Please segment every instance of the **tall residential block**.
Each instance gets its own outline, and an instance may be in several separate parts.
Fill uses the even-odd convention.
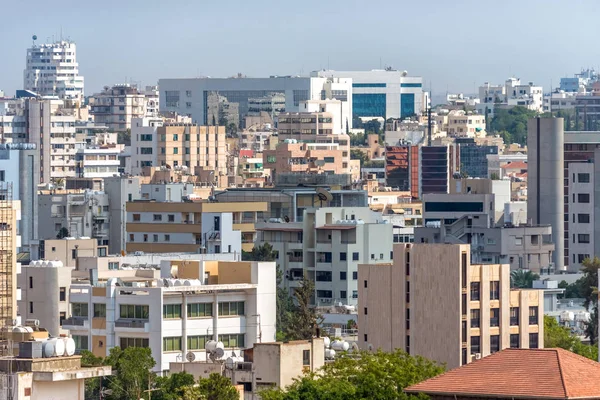
[[[13,184],[10,182],[0,182],[0,327],[7,325],[15,325],[14,321],[17,317],[17,299],[19,295],[19,290],[17,286],[17,275],[20,264],[17,263],[17,249],[20,248],[20,237],[18,233],[18,223],[21,217],[20,202],[17,200],[13,200]]]
[[[79,75],[79,66],[76,59],[76,45],[72,42],[63,40],[50,44],[33,44],[32,48],[27,49],[26,66],[24,72],[24,89],[33,91],[43,96],[57,96],[62,99],[75,101],[81,104],[84,96],[84,77]]]
[[[438,244],[395,244],[392,264],[360,265],[358,269],[359,347],[363,349],[390,351],[401,349],[413,355],[418,355],[444,363],[452,369],[506,348],[542,348],[544,343],[543,306],[543,290],[510,290],[510,266],[505,264],[470,264],[470,245]]]
[[[93,95],[91,101],[91,113],[94,117],[94,122],[108,126],[111,131],[118,131],[122,132],[132,128],[132,119],[156,115],[158,108],[158,90],[153,87],[147,87],[145,91],[129,84],[121,84],[110,87],[106,86],[102,92]]]
[[[528,190],[527,213],[528,217],[534,224],[541,225],[547,224],[552,226],[553,239],[555,244],[555,249],[553,255],[554,269],[558,271],[563,270],[565,253],[564,233],[566,224],[564,218],[565,213],[564,190],[564,118],[535,118],[528,121]]]

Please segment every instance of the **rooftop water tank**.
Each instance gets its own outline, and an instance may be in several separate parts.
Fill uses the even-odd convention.
[[[63,338],[63,339],[65,346],[65,356],[72,356],[74,355],[76,350],[76,346],[75,342],[73,338]]]
[[[65,341],[61,338],[52,338],[43,342],[43,356],[47,358],[52,357],[59,357],[64,355],[65,351]]]
[[[336,340],[332,344],[331,342],[331,347],[333,350],[340,351],[348,351],[350,346],[348,342]]]
[[[324,343],[324,347],[326,348],[330,348],[329,347],[331,343],[331,341],[329,337],[324,337],[323,339]]]
[[[336,351],[332,349],[326,349],[325,352],[325,358],[328,359],[334,359],[336,354]]]
[[[228,369],[232,370],[235,368],[235,364],[239,363],[244,361],[244,358],[239,356],[231,356],[233,357],[228,357],[225,362],[225,367]]]

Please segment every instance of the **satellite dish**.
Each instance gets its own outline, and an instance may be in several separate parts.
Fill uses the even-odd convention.
[[[319,199],[322,202],[326,201],[328,202],[334,199],[330,192],[320,187],[316,189],[317,195]]]
[[[218,359],[219,359],[223,357],[225,353],[224,354],[224,349],[217,347],[213,353],[215,358]]]
[[[188,362],[192,362],[195,361],[196,355],[195,357],[195,353],[191,352],[188,352],[186,355],[186,359]]]

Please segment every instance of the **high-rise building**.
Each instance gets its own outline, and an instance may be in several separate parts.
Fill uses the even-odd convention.
[[[359,329],[358,344],[361,349],[390,351],[401,349],[412,355],[419,355],[445,364],[451,369],[507,348],[544,348],[544,310],[543,291],[531,289],[510,290],[510,267],[505,264],[476,265],[471,263],[469,245],[443,244],[395,244],[393,264],[383,264],[359,265],[358,270],[358,325]]]
[[[527,216],[535,225],[551,225],[555,249],[553,255],[554,269],[559,272],[565,264],[564,258],[569,256],[565,252],[565,216],[566,206],[564,198],[564,173],[565,169],[564,160],[564,118],[535,118],[528,121],[528,189]]]
[[[13,186],[12,182],[0,182],[0,327],[8,325],[14,325],[18,314],[17,309],[17,298],[19,297],[17,283],[17,276],[20,264],[17,263],[17,250],[20,246],[20,237],[18,233],[18,223],[21,217],[20,202],[17,200],[13,200]]]
[[[42,96],[57,96],[61,99],[74,101],[80,104],[83,100],[84,92],[84,77],[79,75],[79,65],[76,59],[76,46],[74,42],[62,40],[51,44],[35,44],[27,50],[26,66],[24,72],[24,90],[30,90]]]
[[[94,122],[106,125],[112,131],[122,132],[132,128],[132,119],[145,117],[156,116],[158,99],[158,90],[153,87],[148,87],[145,91],[129,84],[121,84],[110,87],[106,86],[102,92],[93,95],[90,101],[91,105],[91,113],[94,117]]]

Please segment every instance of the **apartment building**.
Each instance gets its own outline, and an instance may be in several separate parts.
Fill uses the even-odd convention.
[[[474,178],[488,178],[489,169],[487,156],[490,155],[498,154],[498,146],[478,145],[473,138],[455,138],[455,145],[457,149],[456,153],[459,158],[459,172],[463,175]]]
[[[279,115],[278,122],[278,135],[281,140],[292,138],[298,139],[300,141],[309,140],[313,141],[316,135],[330,135],[334,134],[334,130],[333,117],[331,113],[321,112],[307,112],[297,113],[287,112]]]
[[[108,196],[109,216],[110,223],[108,227],[109,235],[109,254],[118,254],[125,251],[127,234],[126,229],[126,213],[123,211],[127,208],[125,203],[140,199],[141,188],[139,177],[126,177],[119,176],[115,177],[108,177],[103,179],[105,192]]]
[[[198,169],[215,171],[215,175],[227,175],[227,151],[225,126],[203,126],[184,124],[166,124],[157,128],[156,159],[158,166],[166,166],[187,168],[191,171]]]
[[[447,135],[455,137],[468,137],[472,138],[478,136],[486,136],[486,124],[485,115],[468,113],[461,110],[453,110],[448,114],[447,127]]]
[[[267,209],[267,204],[263,202],[233,203],[211,202],[166,202],[141,200],[126,203],[127,223],[127,234],[126,249],[129,253],[139,251],[150,253],[165,252],[241,253],[241,250],[252,251],[255,236],[254,224],[263,219],[263,214]]]
[[[111,87],[105,86],[102,92],[94,94],[90,100],[91,108],[90,112],[94,117],[94,122],[108,126],[111,131],[122,132],[132,128],[132,119],[154,116],[156,115],[158,100],[158,89],[150,87],[145,91],[138,88],[134,85],[126,84],[119,84]]]
[[[261,153],[268,148],[267,144],[269,139],[276,131],[254,131],[250,130],[241,132],[240,137],[240,149],[248,149],[252,150],[257,153]]]
[[[78,268],[78,259],[81,257],[103,257],[107,256],[107,247],[102,245],[98,245],[97,240],[85,237],[79,238],[68,237],[63,239],[52,239],[40,240],[40,260],[48,260],[61,262],[63,266],[70,268]]]
[[[385,185],[405,192],[410,191],[412,198],[419,198],[419,157],[420,153],[419,146],[405,145],[399,146],[386,146],[385,151]]]
[[[82,148],[78,150],[75,156],[76,166],[76,176],[83,178],[102,178],[111,177],[118,174],[121,166],[121,162],[120,157],[123,150],[123,146],[112,145],[106,146],[91,146],[86,148]]]
[[[510,290],[510,267],[505,264],[471,264],[469,245],[439,244],[395,244],[393,264],[360,265],[358,271],[359,305],[359,347],[363,349],[391,351],[398,348],[445,364],[450,370],[506,348],[543,348],[544,343],[543,304],[543,291],[532,289]]]
[[[153,371],[159,373],[169,371],[170,363],[183,360],[191,353],[197,361],[209,359],[205,348],[207,340],[221,341],[225,350],[224,359],[257,343],[274,341],[276,312],[275,301],[276,270],[273,262],[183,261],[161,262],[162,279],[140,279],[126,287],[119,279],[111,279],[105,285],[71,284],[69,296],[71,313],[69,318],[63,322],[63,328],[70,330],[78,348],[92,351],[95,355],[105,357],[114,346],[124,348],[132,346],[150,348],[156,363]]]
[[[323,306],[341,303],[356,306],[358,295],[358,265],[366,263],[390,263],[393,237],[392,228],[379,214],[372,211],[367,207],[322,207],[305,210],[302,223],[267,222],[257,224],[257,229],[260,233],[256,241],[257,246],[268,242],[280,254],[277,263],[285,277],[282,285],[292,292],[304,277],[315,281],[315,302],[317,306]]]
[[[18,315],[17,301],[20,296],[20,290],[17,284],[17,275],[20,269],[20,263],[17,262],[17,249],[21,247],[18,225],[21,215],[20,201],[14,199],[13,186],[11,182],[0,182],[0,283],[0,328],[9,325],[14,325]]]
[[[79,74],[79,66],[76,55],[76,43],[69,41],[61,40],[56,42],[48,44],[36,44],[34,43],[32,47],[27,49],[26,66],[24,72],[24,77],[23,88],[34,92],[42,96],[57,96],[61,99],[75,101],[81,105],[84,99],[84,77]]]
[[[492,85],[487,82],[483,85],[479,87],[479,93],[480,103],[476,106],[479,114],[493,116],[495,107],[508,108],[519,106],[524,107],[539,112],[543,112],[543,88],[540,86],[535,86],[532,81],[526,84],[522,83],[520,79],[512,77],[505,81],[504,85]]]

